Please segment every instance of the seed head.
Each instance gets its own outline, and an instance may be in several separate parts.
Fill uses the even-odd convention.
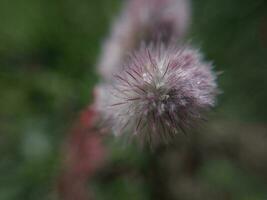
[[[113,81],[114,85],[103,85],[99,87],[98,94],[97,106],[116,136],[117,135],[129,134],[138,138],[141,143],[148,143],[152,145],[156,145],[163,142],[167,143],[172,139],[174,135],[181,132],[185,132],[194,125],[196,121],[202,119],[202,112],[208,109],[214,105],[217,92],[216,77],[212,71],[212,67],[210,63],[204,61],[200,53],[196,50],[190,47],[184,46],[179,47],[159,45],[151,45],[148,47],[143,47],[132,55],[124,66],[121,73],[114,75]]]

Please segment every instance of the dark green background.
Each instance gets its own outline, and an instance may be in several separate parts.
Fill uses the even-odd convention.
[[[95,70],[95,66],[103,39],[107,36],[112,21],[118,12],[121,4],[119,0],[18,0],[0,0],[0,7],[0,162],[0,200],[28,200],[57,199],[54,190],[55,181],[61,166],[61,147],[71,124],[81,110],[91,102],[92,89],[98,80]],[[197,143],[197,149],[202,152],[202,162],[191,180],[194,196],[190,195],[190,190],[182,189],[186,194],[177,194],[185,199],[213,199],[218,193],[221,199],[248,200],[267,200],[267,157],[267,118],[266,100],[267,96],[267,2],[263,0],[195,0],[193,4],[193,18],[188,40],[200,47],[208,59],[213,61],[216,70],[225,72],[219,77],[219,87],[223,92],[219,97],[217,108],[212,112],[204,134],[199,134],[201,143]],[[102,183],[95,183],[95,189],[98,199],[148,199],[154,188],[137,179],[126,177],[118,178],[101,187]],[[133,147],[123,150],[110,144],[113,162],[126,163],[133,168],[146,168],[147,158]],[[168,162],[178,173],[180,164]]]

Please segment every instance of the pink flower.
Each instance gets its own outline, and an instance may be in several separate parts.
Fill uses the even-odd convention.
[[[198,51],[191,47],[185,46],[167,46],[161,45],[151,45],[148,47],[143,47],[132,55],[129,60],[124,66],[122,71],[114,76],[112,85],[104,84],[98,88],[97,108],[105,119],[116,135],[129,134],[138,138],[141,143],[148,143],[152,145],[156,145],[163,142],[168,143],[176,133],[184,132],[198,121],[202,119],[202,113],[215,105],[215,97],[217,93],[216,76],[210,63],[203,60],[202,56]]]
[[[66,144],[64,153],[65,155],[64,165],[65,163],[64,169],[59,179],[58,184],[58,192],[60,199],[69,200],[85,200],[92,199],[91,195],[92,195],[91,191],[88,191],[88,183],[91,177],[104,165],[106,153],[105,148],[102,142],[102,137],[98,129],[95,128],[99,113],[98,115],[95,110],[94,106],[90,106],[80,114],[80,117],[73,128]]]
[[[125,4],[122,13],[115,21],[112,27],[110,35],[104,43],[102,53],[98,65],[99,73],[105,80],[110,81],[113,74],[121,70],[120,67],[127,56],[128,53],[134,50],[144,41],[154,42],[159,40],[162,42],[168,42],[171,40],[181,40],[186,33],[190,22],[191,11],[190,10],[190,0],[128,0]]]

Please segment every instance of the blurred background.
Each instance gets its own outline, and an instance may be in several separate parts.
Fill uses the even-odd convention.
[[[267,90],[267,0],[194,0],[192,4],[193,16],[188,40],[201,47],[207,59],[212,60],[217,70],[225,72],[219,77],[219,85],[223,93],[219,96],[217,108],[210,113],[209,120],[195,132],[191,138],[177,140],[177,145],[161,150],[155,155],[138,149],[133,145],[122,147],[119,142],[110,137],[105,142],[109,153],[107,166],[94,177],[90,184],[90,190],[94,191],[95,199],[103,200],[110,199],[122,200],[149,199],[202,199],[267,200],[267,110],[266,106]],[[79,114],[92,100],[92,90],[98,79],[95,67],[103,40],[108,35],[111,23],[120,10],[121,0],[57,0],[0,0],[0,181],[0,200],[28,200],[57,199],[55,186],[62,167],[62,147],[72,124]]]

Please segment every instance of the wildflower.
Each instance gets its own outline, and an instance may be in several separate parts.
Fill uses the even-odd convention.
[[[148,47],[143,46],[139,51],[134,53],[125,64],[122,71],[118,74],[114,75],[112,85],[104,84],[98,88],[97,108],[103,116],[116,135],[120,135],[129,134],[138,138],[141,143],[148,143],[153,146],[163,142],[168,143],[177,133],[184,132],[195,124],[195,122],[202,119],[202,113],[215,105],[215,97],[217,93],[216,76],[212,69],[211,63],[205,62],[198,50],[187,46],[167,46],[162,44],[158,45],[151,45]]]
[[[99,73],[105,80],[110,81],[112,78],[112,74],[121,70],[120,66],[121,66],[127,56],[127,53],[136,49],[142,41],[151,42],[159,41],[168,43],[171,40],[181,40],[187,31],[190,19],[190,5],[189,0],[128,0],[125,4],[122,13],[113,24],[110,36],[108,37],[103,46],[102,55],[99,60]]]
[[[86,200],[91,199],[91,191],[88,191],[88,183],[90,180],[104,164],[106,155],[106,150],[102,142],[102,137],[99,131],[95,127],[97,119],[99,114],[95,110],[94,106],[88,106],[80,115],[79,119],[75,123],[67,141],[65,145],[65,149],[64,160],[65,167],[58,181],[58,190],[60,199],[69,200]]]
[[[131,0],[129,7],[129,12],[135,20],[139,26],[139,32],[143,40],[147,40],[149,42],[159,39],[163,42],[168,42],[173,38],[177,40],[183,38],[188,28],[190,20],[190,0]]]

